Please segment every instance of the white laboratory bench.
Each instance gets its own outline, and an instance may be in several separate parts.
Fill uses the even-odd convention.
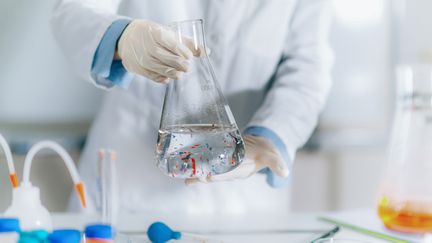
[[[306,231],[316,231],[318,232],[331,229],[333,225],[317,220],[321,213],[292,213],[288,214],[269,215],[269,214],[256,215],[243,215],[233,216],[228,219],[224,217],[211,217],[199,215],[194,216],[168,215],[141,215],[137,214],[125,215],[121,215],[118,221],[117,227],[120,232],[132,234],[144,234],[149,225],[156,221],[163,221],[175,230],[185,231],[197,233],[214,238],[220,239],[224,242],[230,243],[234,242],[239,243],[243,242],[256,243],[270,242],[275,243],[281,242],[288,243],[301,243],[308,242],[314,235],[318,236],[320,233],[314,234]],[[97,222],[97,217],[89,215],[71,214],[53,214],[54,228],[74,228],[81,229],[88,223],[92,223]],[[345,229],[341,229],[335,236],[335,238],[360,240],[363,242],[387,242],[374,238],[370,237]]]

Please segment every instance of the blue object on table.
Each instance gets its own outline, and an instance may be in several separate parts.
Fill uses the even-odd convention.
[[[18,243],[46,243],[49,234],[47,231],[43,230],[33,230],[35,231],[21,232],[20,233],[20,237]]]
[[[16,218],[0,218],[0,233],[13,232],[18,232],[20,231],[20,227],[19,220]]]
[[[85,230],[85,234],[86,238],[90,238],[107,239],[113,239],[115,235],[115,233],[113,227],[109,225],[105,224],[92,224],[94,225],[90,225],[86,226]]]
[[[48,236],[48,242],[53,243],[80,243],[81,238],[81,234],[80,231],[71,229],[64,229],[60,230],[56,230]]]
[[[174,231],[165,224],[161,222],[156,222],[152,224],[151,224],[147,231],[148,238],[154,243],[164,243],[170,240],[177,240],[181,238],[181,232],[175,231]]]

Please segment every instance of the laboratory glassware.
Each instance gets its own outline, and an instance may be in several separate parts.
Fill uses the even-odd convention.
[[[113,150],[105,149],[100,149],[98,152],[98,178],[99,200],[98,204],[101,217],[101,222],[106,224],[115,225],[117,219],[118,205],[118,186],[116,168],[117,153]]]
[[[404,232],[414,233],[431,232],[432,228],[432,65],[417,65],[409,66],[405,65],[397,67],[396,72],[397,87],[396,92],[396,110],[392,133],[389,146],[388,162],[383,175],[379,192],[378,203],[378,214],[382,222],[388,229]]]
[[[156,150],[156,159],[158,167],[167,175],[176,178],[197,178],[226,173],[234,169],[242,162],[244,155],[244,144],[232,113],[221,91],[208,57],[204,34],[203,19],[175,22],[169,26],[180,42],[192,49],[195,56],[191,58],[188,72],[184,73],[179,80],[171,80],[167,86],[161,119]]]

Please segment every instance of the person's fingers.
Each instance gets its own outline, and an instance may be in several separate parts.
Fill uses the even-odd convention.
[[[265,159],[268,161],[267,165],[274,174],[281,177],[288,177],[289,173],[289,170],[287,164],[281,159],[279,155],[274,155],[270,156],[265,157],[267,158],[263,158],[261,159]]]
[[[151,51],[152,57],[160,61],[161,63],[174,68],[179,71],[187,72],[189,65],[189,61],[184,58],[185,57],[178,56],[167,50],[162,47],[158,47]]]
[[[194,178],[186,179],[185,181],[186,185],[191,185],[200,182],[206,183],[210,183],[224,181],[231,181],[239,179],[245,179],[255,174],[258,170],[264,168],[262,167],[257,167],[257,164],[252,160],[245,159],[238,167],[226,173],[216,175],[208,176],[209,177]]]
[[[189,179],[185,179],[185,184],[189,186],[190,185],[191,185],[195,184],[199,182],[198,178],[187,178]]]
[[[178,80],[182,76],[181,72],[176,70],[175,68],[167,66],[161,63],[159,60],[152,58],[152,60],[149,60],[147,63],[143,64],[139,64],[143,67],[146,67],[146,69],[150,70],[162,76],[169,77],[167,78]]]
[[[188,185],[192,185],[198,183],[209,183],[221,181],[228,181],[233,180],[235,179],[230,176],[226,176],[225,174],[221,174],[221,175],[210,176],[206,177],[194,178],[189,178],[185,180],[185,184]]]
[[[215,175],[208,177],[207,178],[207,182],[208,182],[231,181],[239,179],[245,179],[253,175],[257,172],[257,168],[255,162],[250,160],[246,160],[236,168],[226,173]]]
[[[154,81],[158,82],[159,83],[166,84],[170,81],[169,80],[167,77],[163,76],[158,76]]]
[[[134,62],[129,63],[125,62],[122,63],[129,72],[137,74],[143,76],[152,80],[159,83],[165,83],[168,81],[168,77],[152,71],[141,66],[138,63]]]
[[[222,174],[211,176],[210,175],[207,179],[207,182],[213,182],[228,181],[232,181],[236,179],[239,179],[237,175],[234,173],[230,173],[233,171]]]
[[[146,73],[145,69],[146,70],[151,71],[152,75],[152,80],[154,80],[155,76],[161,76],[177,80],[182,76],[181,72],[174,68],[166,65],[162,63],[158,60],[152,57],[150,59],[141,57],[141,59],[137,54],[133,47],[131,51],[135,54],[136,62],[131,62],[131,64],[135,69],[140,70],[144,70],[142,72]],[[157,75],[153,74],[156,73]]]
[[[204,52],[204,47],[198,44],[191,39],[191,38],[183,36],[182,39],[182,41],[186,46],[192,52],[195,57],[199,57],[204,56],[205,50]]]
[[[193,54],[189,48],[180,42],[176,37],[174,32],[165,28],[160,28],[160,30],[156,33],[155,34],[154,39],[157,43],[175,54],[176,54],[185,58],[185,59],[189,59],[191,58]]]
[[[210,177],[199,177],[197,178],[191,178],[185,179],[185,183],[186,185],[190,185],[198,183],[207,183],[211,181],[208,181],[208,178]]]
[[[246,147],[246,149],[249,149],[253,151],[253,152],[257,152],[255,151],[262,146],[259,145],[259,138],[255,137],[257,136],[247,135],[246,135],[242,136],[242,137]]]
[[[246,147],[246,157],[249,159],[256,160],[257,170],[268,167],[272,172],[278,176],[283,177],[287,177],[289,174],[289,169],[287,163],[283,159],[281,155],[271,142],[270,142],[264,138],[254,136],[247,135],[243,136]]]
[[[185,184],[188,185],[190,185],[198,183],[210,183],[222,181],[231,181],[235,179],[237,179],[237,177],[231,173],[232,171],[227,173],[216,175],[204,177],[194,178],[189,178],[185,180]]]

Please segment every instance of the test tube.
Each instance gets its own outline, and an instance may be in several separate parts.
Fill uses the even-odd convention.
[[[106,204],[106,192],[105,179],[106,181],[105,174],[105,157],[106,153],[104,149],[100,149],[98,152],[98,179],[99,199],[99,207],[101,219],[102,223],[107,221]]]
[[[100,202],[101,206],[101,221],[110,225],[114,225],[116,221],[117,207],[117,186],[116,165],[117,153],[112,150],[100,149],[98,155],[99,153],[99,158],[98,162],[99,166]]]

